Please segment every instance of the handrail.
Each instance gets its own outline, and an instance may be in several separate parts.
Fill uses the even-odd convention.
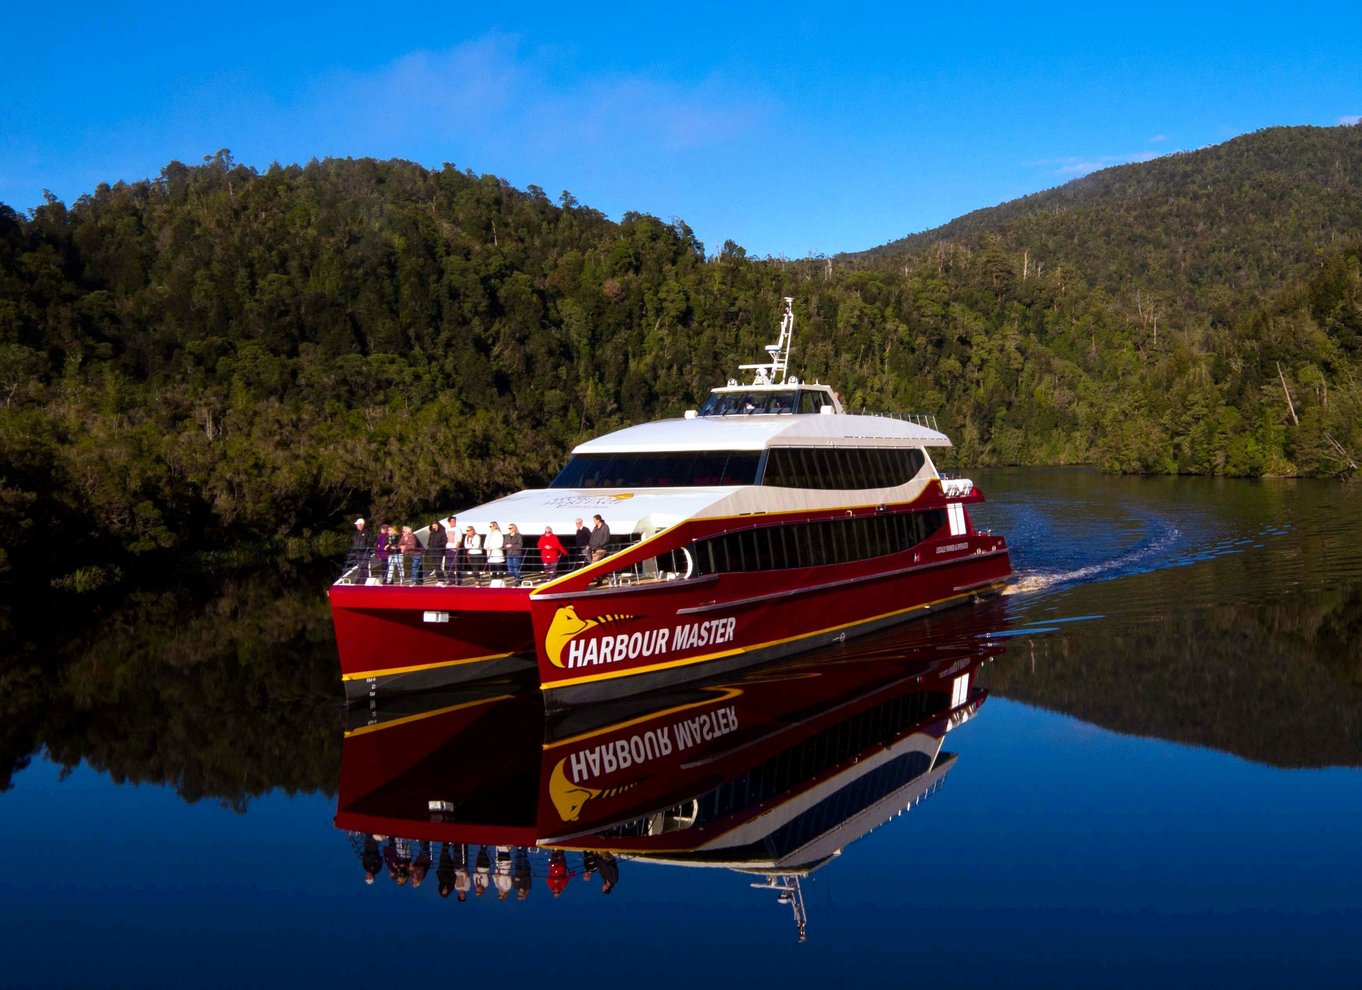
[[[486,551],[471,555],[462,545],[433,549],[419,546],[416,551],[403,554],[393,546],[380,556],[374,548],[353,549],[348,552],[336,584],[358,584],[397,587],[412,586],[514,587],[535,585],[586,566],[590,556],[584,551],[580,556],[572,546],[550,567],[543,559],[538,546],[526,546],[519,560],[508,557],[503,549],[501,560],[492,560]],[[606,545],[608,557],[637,544],[637,536],[612,538]]]
[[[892,419],[900,421],[907,422],[940,432],[935,415],[920,413],[911,413],[888,411],[870,411],[862,410],[858,415]]]

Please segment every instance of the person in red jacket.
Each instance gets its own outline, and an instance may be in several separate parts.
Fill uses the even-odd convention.
[[[561,542],[553,532],[551,527],[546,526],[543,534],[538,541],[538,547],[544,570],[545,580],[552,580],[556,575],[559,560],[563,557],[566,551]]]
[[[560,897],[570,880],[575,875],[575,871],[568,868],[563,850],[553,850],[550,856],[550,864],[546,882],[550,889],[554,898]]]

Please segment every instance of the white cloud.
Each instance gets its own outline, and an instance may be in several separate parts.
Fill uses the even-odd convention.
[[[561,147],[589,145],[612,154],[635,152],[681,154],[716,147],[750,132],[766,114],[758,103],[731,99],[722,82],[712,79],[689,87],[643,77],[623,76],[586,83],[582,86],[529,101],[520,109],[522,119],[543,149],[551,152]]]
[[[516,36],[490,35],[441,52],[412,52],[370,73],[343,73],[322,81],[291,113],[300,129],[333,133],[341,145],[369,144],[384,148],[420,149],[432,159],[503,158],[510,151],[574,158],[647,154],[680,154],[718,147],[752,130],[770,111],[764,103],[717,76],[686,84],[638,73],[588,77],[576,75],[570,54],[545,47],[527,53]],[[490,167],[493,161],[469,161],[473,166]]]
[[[1337,123],[1340,125],[1350,126],[1362,123],[1362,116],[1358,115],[1351,115],[1339,117]]]
[[[298,129],[361,133],[404,143],[413,136],[428,137],[454,126],[477,129],[491,125],[528,85],[524,70],[515,59],[516,40],[501,36],[490,36],[440,52],[417,51],[405,55],[371,73],[339,72],[319,80],[288,112]]]

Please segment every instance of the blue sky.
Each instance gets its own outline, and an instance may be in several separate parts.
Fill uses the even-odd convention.
[[[400,157],[436,167],[445,162],[558,195],[563,190],[616,219],[628,209],[687,221],[711,253],[730,238],[755,254],[793,257],[867,248],[1110,165],[1213,144],[1264,127],[1285,124],[1336,125],[1362,115],[1362,21],[1352,3],[1287,4],[901,3],[441,4],[21,4],[0,15],[7,43],[0,64],[0,201],[22,212],[41,202],[44,188],[69,202],[101,183],[155,176],[171,159],[195,164],[222,147],[253,168],[330,156]]]

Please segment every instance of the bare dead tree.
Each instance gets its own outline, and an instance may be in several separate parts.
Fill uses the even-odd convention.
[[[1300,424],[1295,410],[1293,401],[1279,361],[1276,362],[1280,380],[1285,394],[1292,420],[1294,425],[1298,427]]]
[[[1346,465],[1346,470],[1342,473],[1350,474],[1355,473],[1358,469],[1358,465],[1347,450],[1329,433],[1325,432],[1323,436],[1336,453],[1340,461]]]

